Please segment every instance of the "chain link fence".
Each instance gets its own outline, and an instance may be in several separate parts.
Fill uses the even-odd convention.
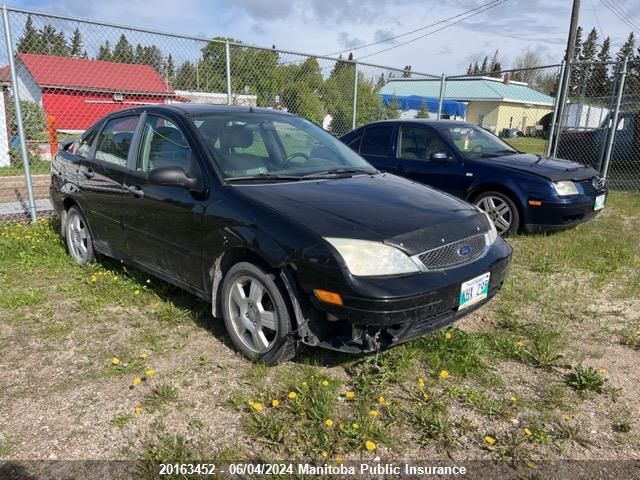
[[[609,183],[613,188],[640,189],[640,174],[636,148],[640,130],[637,120],[640,66],[630,63],[624,76],[619,64],[574,64],[570,68],[567,106],[559,109],[558,94],[564,67],[557,65],[522,70],[448,77],[337,58],[250,46],[232,39],[191,37],[15,9],[6,9],[1,27],[4,41],[0,51],[0,118],[5,118],[0,124],[0,218],[23,221],[47,211],[50,162],[61,144],[76,137],[106,113],[138,105],[184,103],[232,104],[285,110],[307,118],[338,137],[362,124],[389,118],[444,118],[471,121],[491,131],[521,151],[539,154],[553,153],[603,169],[608,142],[613,138]],[[620,116],[615,130],[611,127],[618,95]],[[28,158],[30,175],[24,175],[23,158]],[[20,116],[16,115],[15,94],[19,97]],[[19,132],[20,118],[25,139]]]

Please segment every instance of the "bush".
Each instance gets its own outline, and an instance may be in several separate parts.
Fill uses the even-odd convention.
[[[36,103],[31,101],[22,100],[20,103],[22,114],[23,123],[26,139],[32,141],[46,141],[48,137],[47,132],[47,126],[46,115],[42,107]],[[16,119],[14,101],[8,102],[8,114],[11,121],[11,132],[17,133],[18,131]]]

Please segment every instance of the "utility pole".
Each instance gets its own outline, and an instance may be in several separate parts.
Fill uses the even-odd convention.
[[[560,102],[556,117],[557,128],[552,128],[552,132],[555,131],[555,136],[550,136],[549,141],[550,143],[548,151],[555,155],[559,138],[563,118],[564,108],[567,100],[570,83],[570,79],[573,67],[572,62],[575,52],[576,37],[579,18],[580,0],[573,0],[570,25],[565,56],[565,67],[562,71],[564,75],[560,82],[560,88],[556,95],[556,102]]]

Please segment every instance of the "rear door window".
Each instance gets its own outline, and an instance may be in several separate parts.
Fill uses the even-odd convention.
[[[387,156],[391,155],[392,143],[393,126],[382,125],[380,126],[373,126],[366,129],[360,149],[361,154],[366,155]]]
[[[134,115],[108,120],[98,137],[95,158],[108,163],[124,167],[127,167],[127,161],[132,141],[139,119],[139,115]]]

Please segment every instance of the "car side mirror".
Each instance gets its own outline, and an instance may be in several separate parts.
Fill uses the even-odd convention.
[[[430,155],[429,159],[432,161],[436,161],[448,163],[453,163],[455,162],[455,158],[444,152],[435,152]]]
[[[164,167],[160,168],[154,169],[148,173],[148,182],[153,185],[172,186],[181,187],[191,191],[200,192],[201,188],[200,181],[196,178],[192,178],[188,177],[184,169],[180,167]]]

